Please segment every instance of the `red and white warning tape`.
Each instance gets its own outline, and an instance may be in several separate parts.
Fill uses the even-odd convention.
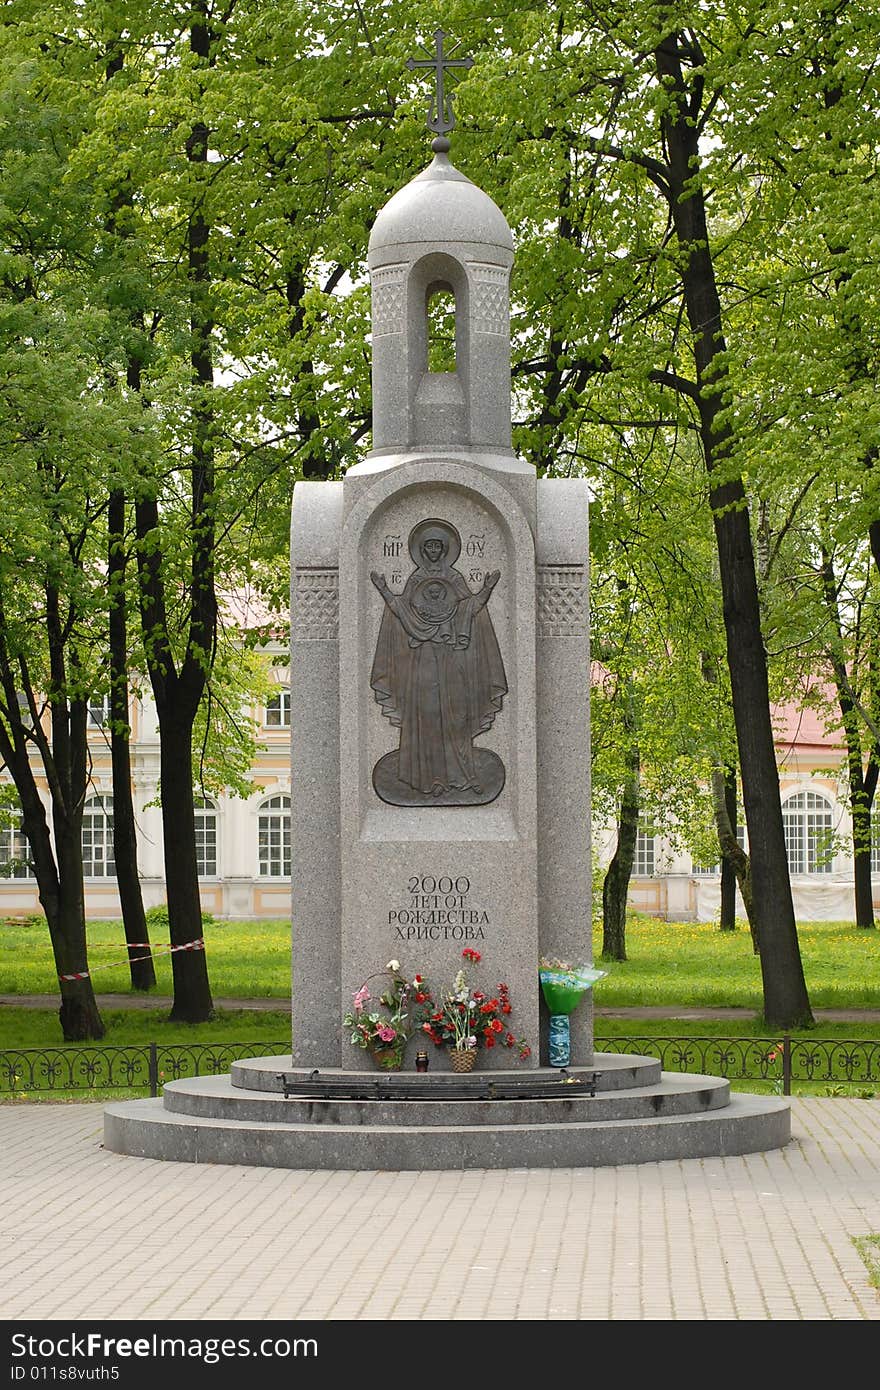
[[[156,949],[151,953],[155,955],[162,955],[185,950],[205,950],[205,938],[199,938],[190,942],[175,946],[169,943],[164,949]],[[113,968],[149,958],[148,956],[130,958],[112,963],[105,963],[94,968],[99,970]],[[87,971],[59,974],[58,978],[63,981],[77,980],[89,978],[93,971]],[[129,943],[133,946],[149,946],[151,943]]]

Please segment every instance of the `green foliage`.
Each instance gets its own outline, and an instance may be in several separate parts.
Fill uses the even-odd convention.
[[[229,792],[246,799],[259,789],[250,775],[258,754],[260,721],[254,711],[263,706],[272,688],[269,663],[263,654],[242,643],[236,634],[226,633],[218,648],[194,724],[194,784],[205,795]]]

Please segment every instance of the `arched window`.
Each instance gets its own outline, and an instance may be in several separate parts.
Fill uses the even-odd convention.
[[[83,875],[88,878],[99,878],[115,876],[115,867],[113,845],[113,801],[111,796],[97,795],[85,803],[82,826]]]
[[[288,878],[291,872],[290,798],[286,795],[277,795],[263,802],[259,810],[258,838],[259,877]]]
[[[456,303],[454,291],[448,284],[436,283],[428,287],[426,304],[427,320],[427,370],[432,373],[456,372]]]
[[[196,797],[195,802],[195,836],[198,877],[212,878],[217,876],[217,814],[215,806],[208,799]]]
[[[11,820],[11,824],[4,825],[0,831],[0,878],[28,879],[34,877],[30,862],[30,847],[21,827],[21,811],[10,807],[5,813]]]
[[[822,796],[814,792],[802,791],[787,799],[782,806],[785,839],[790,874],[814,873],[831,873],[833,821],[831,804]]]
[[[286,688],[279,688],[277,692],[266,700],[264,727],[271,728],[290,728],[290,691]]]

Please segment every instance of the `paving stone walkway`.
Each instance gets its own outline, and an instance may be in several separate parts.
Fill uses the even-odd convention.
[[[752,1155],[594,1169],[413,1172],[325,1172],[169,1163],[117,1155],[102,1148],[102,1107],[97,1104],[0,1104],[0,1317],[7,1320],[526,1320],[880,1320],[880,1299],[853,1239],[880,1231],[880,1100],[796,1099],[792,1103],[792,1141],[784,1149]]]

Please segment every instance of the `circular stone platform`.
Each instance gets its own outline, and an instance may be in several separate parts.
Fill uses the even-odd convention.
[[[229,1075],[189,1078],[167,1084],[161,1099],[112,1103],[105,1108],[104,1147],[124,1154],[179,1161],[336,1170],[585,1167],[749,1153],[782,1147],[791,1139],[789,1099],[730,1093],[726,1079],[662,1071],[654,1058],[596,1053],[591,1068],[573,1068],[566,1074],[581,1085],[568,1084],[557,1069],[458,1075],[403,1073],[376,1075],[332,1069],[309,1072],[291,1069],[289,1057],[248,1059],[235,1063]]]

